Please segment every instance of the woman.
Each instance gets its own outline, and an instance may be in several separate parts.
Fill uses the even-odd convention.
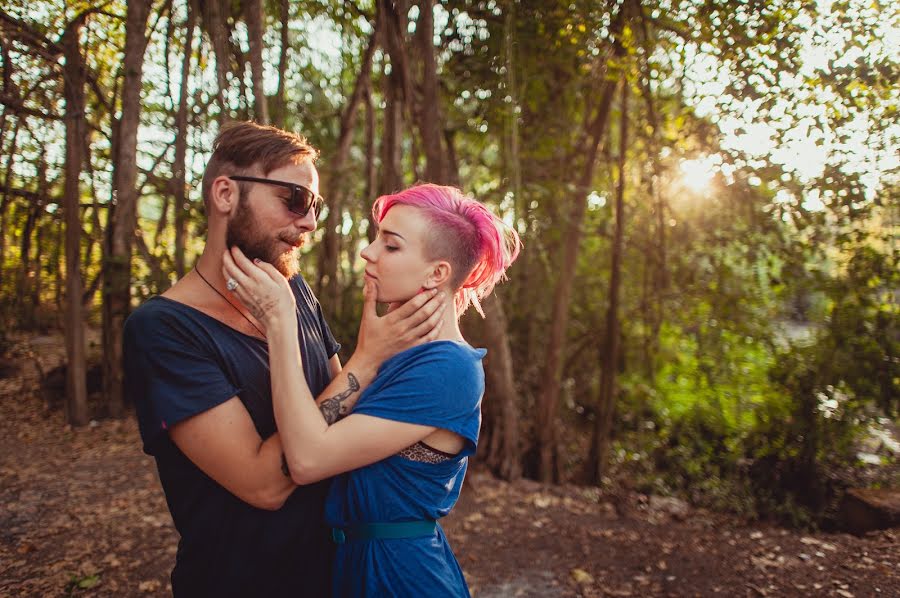
[[[469,458],[477,446],[484,379],[481,361],[486,351],[470,347],[459,332],[458,319],[471,303],[481,312],[479,301],[489,293],[518,254],[520,243],[516,233],[479,203],[453,188],[427,184],[377,199],[372,211],[379,228],[376,240],[361,253],[366,262],[366,293],[377,292],[377,301],[395,306],[426,290],[454,294],[454,317],[443,319],[437,340],[405,351],[386,361],[347,417],[329,426],[313,401],[303,377],[292,295],[283,277],[268,264],[248,262],[238,251],[225,258],[225,274],[239,282],[236,291],[243,302],[261,316],[269,339],[273,402],[291,476],[299,483],[308,483],[339,474],[332,486],[325,513],[338,544],[333,587],[335,596],[469,596],[463,575],[436,520],[448,514],[458,498]]]

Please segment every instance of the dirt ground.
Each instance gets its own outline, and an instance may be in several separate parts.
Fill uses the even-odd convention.
[[[475,464],[456,510],[443,523],[476,598],[608,596],[900,596],[900,529],[863,536],[808,534],[745,522],[729,516],[694,509],[677,500],[637,495],[613,498],[592,488],[543,486],[529,481],[504,483],[479,470]],[[142,454],[135,420],[92,422],[89,427],[73,430],[66,426],[60,408],[48,406],[38,391],[38,365],[45,372],[62,362],[59,337],[21,337],[0,370],[0,596],[169,596],[168,576],[174,560],[177,540],[151,458]]]

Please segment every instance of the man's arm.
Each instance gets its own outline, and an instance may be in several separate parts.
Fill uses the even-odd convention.
[[[234,397],[217,406],[174,425],[169,431],[170,437],[178,448],[199,468],[211,478],[243,501],[260,509],[275,510],[280,508],[296,486],[289,476],[285,476],[281,469],[282,448],[279,436],[275,434],[264,441],[260,437],[245,407],[238,397]]]

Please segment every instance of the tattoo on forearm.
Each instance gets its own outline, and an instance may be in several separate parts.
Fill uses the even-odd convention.
[[[348,373],[349,388],[335,396],[327,399],[320,404],[319,408],[327,423],[331,425],[350,411],[344,403],[353,393],[359,391],[361,387],[357,379],[352,373]]]

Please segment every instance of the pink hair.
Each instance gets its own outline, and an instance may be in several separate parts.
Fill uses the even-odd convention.
[[[375,223],[380,223],[390,209],[397,204],[419,208],[432,225],[425,244],[431,259],[446,259],[454,269],[451,284],[457,289],[455,300],[459,316],[472,304],[484,318],[480,300],[490,294],[497,282],[505,279],[505,272],[518,255],[521,245],[517,232],[491,212],[482,204],[453,187],[430,184],[420,184],[395,194],[382,196],[375,201],[372,212]]]

